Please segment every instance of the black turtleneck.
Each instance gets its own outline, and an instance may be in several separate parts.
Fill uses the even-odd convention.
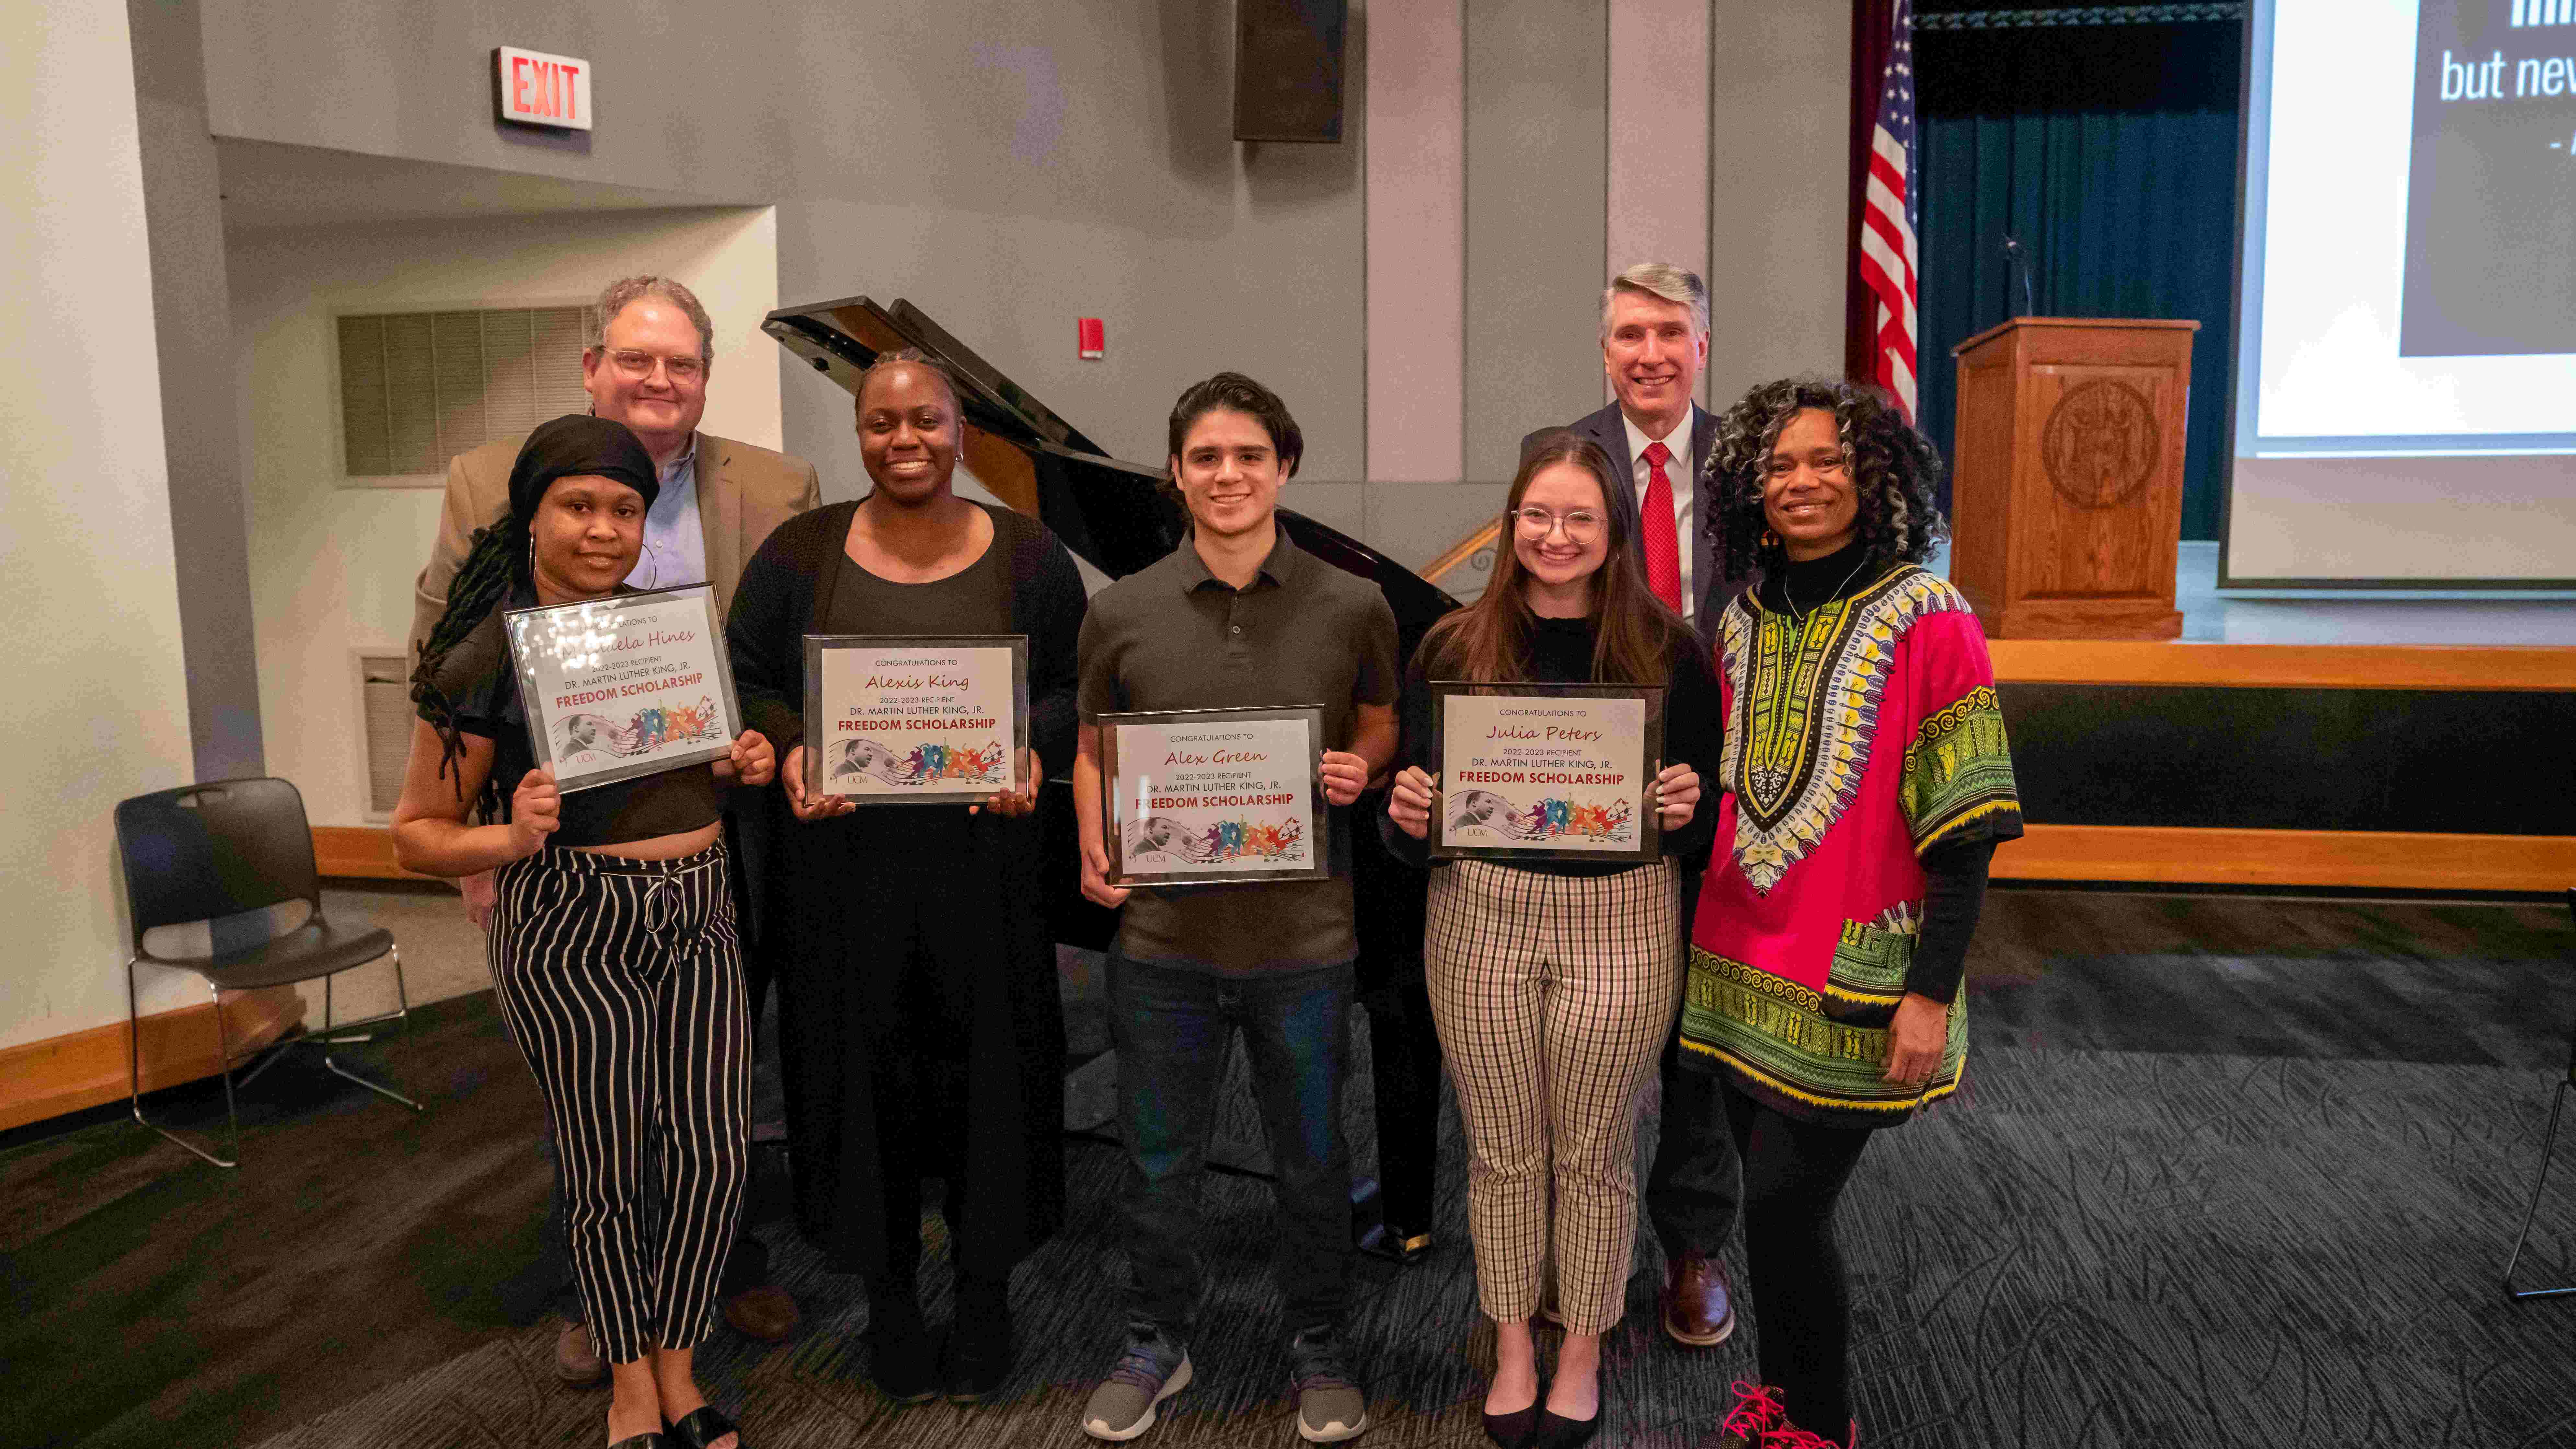
[[[1867,545],[1857,538],[1831,554],[1805,561],[1789,560],[1784,567],[1765,576],[1757,598],[1766,609],[1803,615],[1823,604],[1850,596],[1874,581],[1880,571],[1867,566]]]
[[[1907,990],[1946,1004],[1954,998],[1964,971],[1965,957],[1981,910],[1995,841],[1984,839],[1937,846],[1920,859],[1927,878],[1923,922],[1907,974]],[[1755,599],[1765,610],[1803,616],[1829,602],[1850,597],[1877,580],[1886,570],[1868,563],[1866,544],[1858,538],[1830,554],[1810,560],[1793,560],[1764,579]]]

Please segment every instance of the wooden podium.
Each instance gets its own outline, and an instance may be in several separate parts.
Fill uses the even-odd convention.
[[[2193,321],[2020,318],[1988,330],[1953,348],[1958,361],[1951,578],[1972,604],[1990,638],[2169,639],[2182,630],[2175,592]]]

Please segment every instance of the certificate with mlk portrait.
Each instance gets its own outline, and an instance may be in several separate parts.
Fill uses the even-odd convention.
[[[552,771],[560,791],[571,793],[667,770],[726,758],[743,727],[710,586],[696,585],[672,590],[617,594],[604,599],[507,611],[504,622],[536,762]]]
[[[1130,887],[1323,879],[1330,875],[1326,807],[1320,773],[1322,710],[1308,707],[1101,714],[1103,820],[1111,884]]]
[[[1493,684],[1435,681],[1432,737],[1426,765],[1437,783],[1428,853],[1434,858],[1649,860],[1662,848],[1652,786],[1661,764],[1665,687],[1525,682]]]
[[[908,636],[805,635],[805,777],[811,795],[843,797],[857,804],[978,803],[1000,792],[1025,792],[1032,783],[1022,778],[1028,738],[1029,642],[1026,635]]]

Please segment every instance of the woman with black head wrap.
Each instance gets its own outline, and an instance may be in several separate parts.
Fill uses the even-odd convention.
[[[659,474],[640,442],[618,423],[576,414],[532,432],[512,471],[509,515],[477,536],[412,679],[420,714],[393,831],[398,860],[408,869],[449,878],[498,868],[489,958],[503,1016],[545,1095],[562,1166],[574,1274],[613,1376],[608,1426],[613,1449],[735,1449],[739,1435],[694,1384],[693,1349],[711,1329],[721,1263],[740,1209],[748,1167],[749,1029],[720,818],[722,789],[769,783],[774,751],[758,732],[744,731],[726,758],[564,795],[534,760],[502,626],[504,609],[609,598],[634,564]],[[658,1222],[642,1212],[648,1170],[658,1185]]]

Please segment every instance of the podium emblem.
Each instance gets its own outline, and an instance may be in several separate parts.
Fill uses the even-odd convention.
[[[2156,474],[2160,447],[2159,430],[2153,408],[2134,386],[2113,379],[2094,379],[2067,390],[2049,412],[2041,432],[2041,459],[2054,490],[2069,503],[2086,509],[2106,509],[2126,503]]]

